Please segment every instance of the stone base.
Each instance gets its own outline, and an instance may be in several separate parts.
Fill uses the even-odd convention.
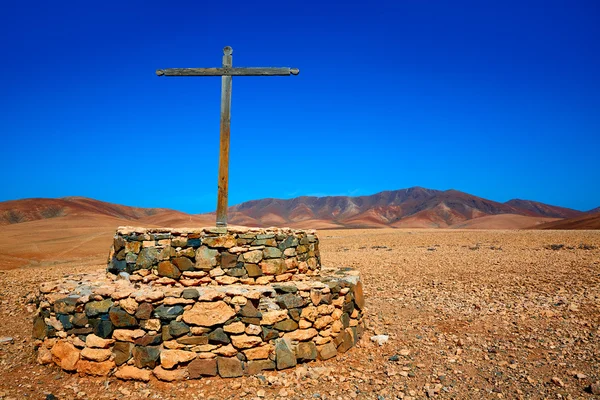
[[[325,360],[345,352],[355,344],[364,330],[363,312],[364,298],[358,272],[350,269],[334,270],[322,269],[320,276],[294,275],[291,281],[266,284],[218,284],[214,282],[205,286],[186,287],[175,280],[161,282],[132,280],[129,274],[115,275],[111,273],[76,275],[42,285],[39,296],[39,312],[34,321],[33,331],[40,364],[55,363],[63,369],[85,375],[104,376],[112,374],[121,379],[148,381],[153,376],[160,380],[169,381],[215,376],[228,377],[257,374],[264,370],[280,370],[317,359]]]

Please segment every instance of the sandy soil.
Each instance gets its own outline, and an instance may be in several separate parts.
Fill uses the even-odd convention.
[[[357,267],[362,273],[368,304],[368,331],[357,347],[333,361],[311,363],[306,367],[233,380],[213,379],[167,384],[153,381],[148,384],[121,382],[113,378],[86,378],[34,364],[30,335],[34,306],[27,303],[29,295],[40,282],[70,273],[104,268],[102,264],[84,265],[74,258],[62,264],[38,266],[0,271],[0,338],[10,336],[13,340],[0,345],[0,399],[42,399],[50,393],[61,399],[139,399],[253,399],[257,398],[318,399],[394,399],[398,398],[483,399],[595,398],[584,389],[600,377],[600,231],[515,231],[389,230],[324,230],[320,234],[324,265]],[[380,347],[368,339],[375,334],[389,334],[389,341]],[[96,257],[105,257],[106,249]]]

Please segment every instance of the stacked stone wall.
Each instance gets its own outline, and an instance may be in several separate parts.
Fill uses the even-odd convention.
[[[177,281],[186,286],[197,286],[210,283],[225,284],[265,284],[290,280],[295,275],[318,275],[321,264],[317,237],[314,231],[307,231],[287,229],[267,229],[253,228],[153,229],[120,227],[115,235],[108,263],[108,271],[115,274],[123,272],[134,275],[131,279],[147,283],[157,280],[161,283],[170,284]]]
[[[75,275],[41,285],[39,296],[39,311],[33,325],[38,361],[43,364],[56,364],[64,370],[86,375],[106,376],[147,381],[153,376],[159,380],[168,381],[216,376],[227,378],[289,368],[299,363],[328,359],[347,351],[358,341],[364,329],[364,297],[358,272],[351,269],[321,270],[317,236],[312,232],[285,230],[245,230],[216,232],[215,228],[198,230],[151,230],[135,228],[120,228],[115,236],[107,273]],[[270,275],[269,260],[279,260],[284,264],[291,259],[294,266]],[[165,276],[163,262],[171,263],[181,275]],[[259,266],[262,276],[249,277],[249,264]],[[152,249],[153,261],[138,263],[138,259],[148,260],[143,249]],[[187,258],[193,267],[180,269],[180,257]],[[242,268],[247,272],[240,276],[233,276],[231,270]],[[203,256],[209,250],[214,250],[212,258]],[[235,254],[235,263],[226,260]],[[189,275],[202,272],[206,276]]]

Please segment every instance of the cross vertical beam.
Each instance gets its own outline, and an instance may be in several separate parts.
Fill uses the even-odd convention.
[[[220,146],[219,165],[218,188],[216,222],[216,227],[227,227],[228,190],[229,148],[230,146],[230,116],[231,100],[232,80],[231,76],[223,75],[222,80],[220,130]],[[222,64],[224,69],[232,67],[232,48],[228,46],[223,49],[224,54]]]

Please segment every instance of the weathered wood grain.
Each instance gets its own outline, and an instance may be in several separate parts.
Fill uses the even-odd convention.
[[[221,109],[220,130],[220,147],[219,168],[218,189],[216,219],[216,226],[227,227],[228,190],[228,174],[229,158],[230,136],[230,115],[231,101],[232,79],[232,75],[223,75],[222,80]],[[224,48],[223,65],[223,69],[230,69],[232,65],[232,48],[228,46]]]
[[[177,68],[161,69],[156,71],[157,76],[281,76],[298,75],[300,70],[296,68],[280,67],[241,67],[231,68],[224,67],[222,68]]]

